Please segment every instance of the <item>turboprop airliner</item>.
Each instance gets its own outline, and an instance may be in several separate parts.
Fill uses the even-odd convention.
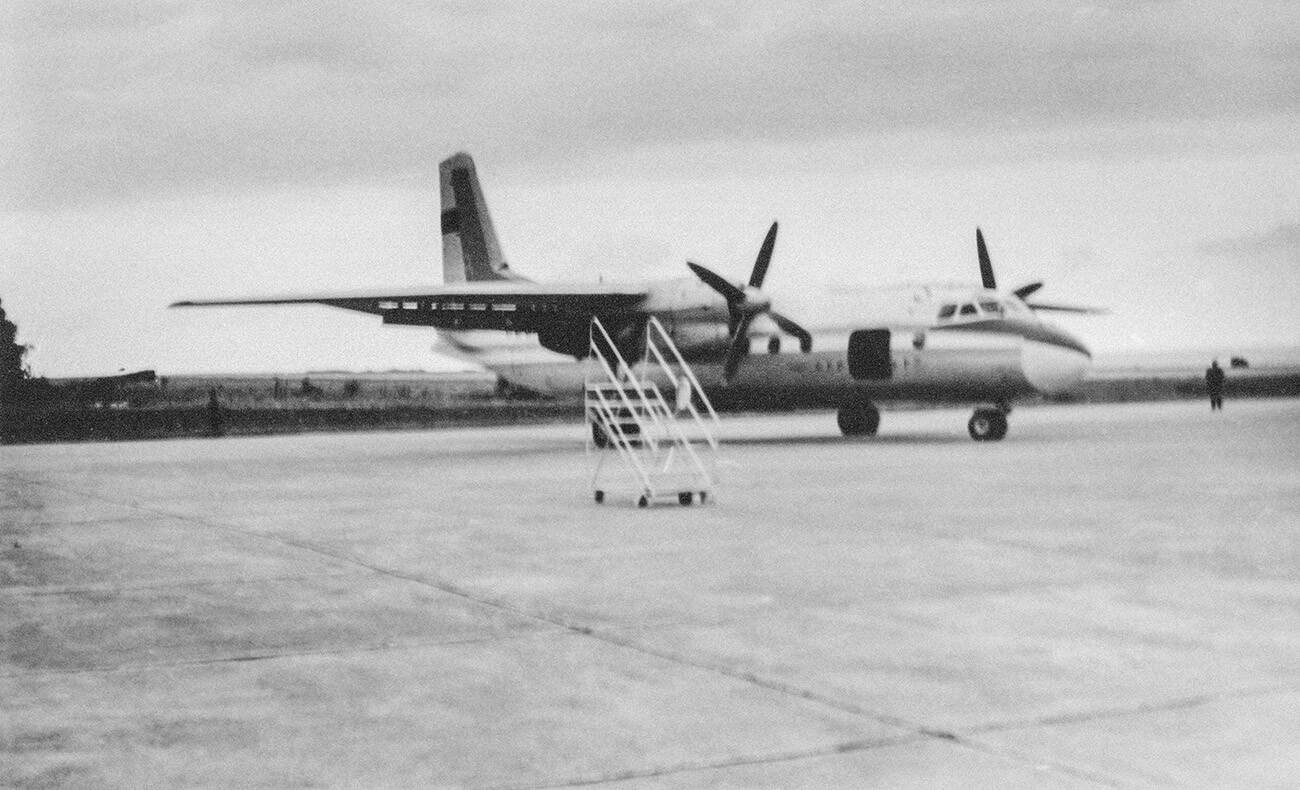
[[[770,226],[747,282],[736,283],[697,262],[687,264],[693,275],[636,285],[538,283],[515,273],[504,258],[471,157],[459,152],[440,163],[443,285],[398,292],[181,301],[171,306],[321,304],[380,316],[384,324],[436,327],[443,341],[436,348],[474,360],[512,385],[544,394],[580,393],[589,374],[590,326],[598,318],[626,358],[637,358],[650,316],[661,322],[714,403],[825,407],[838,409],[838,427],[845,436],[875,435],[881,422],[877,402],[896,400],[976,403],[967,431],[976,441],[1002,440],[1013,400],[1067,389],[1083,378],[1092,357],[1087,347],[1069,333],[1039,318],[1037,311],[1093,313],[1095,309],[1027,301],[1043,284],[1035,282],[1006,293],[998,290],[982,231],[975,231],[982,286],[917,285],[862,294],[842,294],[813,321],[796,320],[774,309],[772,298],[762,290],[776,242],[778,223]]]

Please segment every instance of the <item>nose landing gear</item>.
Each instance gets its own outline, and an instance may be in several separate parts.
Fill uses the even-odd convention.
[[[968,430],[972,438],[976,441],[996,441],[1004,438],[1008,429],[1007,414],[1009,410],[1001,407],[981,407],[976,409],[968,424]]]

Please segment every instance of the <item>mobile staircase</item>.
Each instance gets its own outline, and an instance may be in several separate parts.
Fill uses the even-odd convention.
[[[674,500],[683,505],[706,501],[714,484],[719,419],[704,391],[661,323],[652,316],[646,324],[643,357],[635,367],[628,363],[601,322],[593,317],[590,330],[590,359],[585,390],[588,455],[596,455],[591,487],[596,503],[602,503],[611,487],[632,487],[638,506],[645,507],[653,502]]]

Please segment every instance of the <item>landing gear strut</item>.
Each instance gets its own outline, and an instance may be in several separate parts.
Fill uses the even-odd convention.
[[[842,407],[837,414],[837,421],[842,434],[846,436],[866,436],[875,435],[879,427],[880,415],[879,410],[872,404],[868,402]]]
[[[1007,410],[1000,407],[981,407],[976,409],[968,424],[968,430],[972,438],[976,441],[996,441],[1004,438],[1008,429]]]

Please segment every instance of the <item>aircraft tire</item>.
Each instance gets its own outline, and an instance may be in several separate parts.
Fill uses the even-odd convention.
[[[879,411],[873,404],[866,404],[841,408],[837,413],[837,422],[842,434],[846,436],[866,436],[875,435],[879,429],[880,415]]]
[[[977,409],[968,423],[968,432],[974,441],[997,441],[1004,438],[1008,429],[1006,414],[1002,411],[997,409]]]

